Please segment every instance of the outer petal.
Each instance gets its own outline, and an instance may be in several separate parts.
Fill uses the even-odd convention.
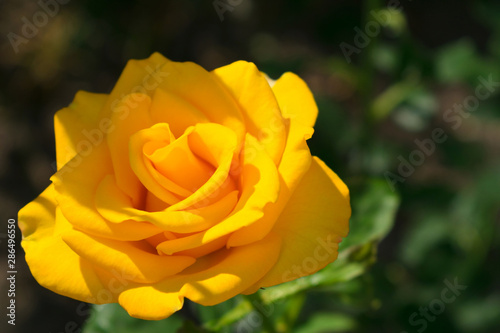
[[[280,164],[278,169],[280,184],[280,190],[278,199],[275,204],[266,206],[264,215],[254,223],[244,227],[234,232],[229,239],[227,245],[229,247],[246,245],[261,239],[267,235],[273,227],[276,221],[283,209],[287,204],[290,197],[295,190],[302,178],[309,168],[311,163],[312,158],[308,147],[305,140],[297,141],[293,141],[289,138]]]
[[[272,267],[279,255],[281,240],[275,235],[271,234],[265,239],[248,246],[228,250],[224,249],[205,257],[182,273],[150,286],[143,286],[137,285],[121,293],[119,297],[119,303],[128,311],[130,315],[138,318],[155,320],[164,318],[169,316],[182,307],[184,296],[203,305],[213,305],[224,301],[240,293],[254,283]]]
[[[228,241],[228,246],[240,246],[249,244],[266,236],[273,227],[275,222],[305,173],[309,168],[311,161],[311,155],[305,140],[311,137],[318,110],[312,94],[302,79],[291,73],[286,73],[274,84],[273,89],[284,117],[289,121],[287,142],[278,170],[280,177],[280,184],[281,188],[280,195],[275,205],[267,206],[264,216],[258,221],[233,233]]]
[[[33,275],[39,284],[59,294],[83,301],[97,298],[98,293],[104,288],[91,265],[76,254],[64,243],[61,237],[61,233],[72,227],[60,213],[56,214],[55,189],[51,184],[39,197],[24,207],[19,213],[19,225],[24,237],[21,244],[26,254],[26,260]]]
[[[101,118],[111,119],[113,111],[124,96],[135,93],[145,94],[152,96],[156,88],[171,75],[163,69],[163,65],[170,61],[159,53],[153,53],[149,58],[138,60],[129,60],[121,74],[100,114]]]
[[[137,132],[152,125],[149,113],[149,109],[151,104],[151,99],[148,95],[135,93],[125,96],[117,105],[113,110],[111,121],[113,125],[113,130],[108,133],[107,140],[108,144],[114,171],[118,187],[128,195],[133,201],[135,206],[143,204],[140,200],[144,198],[145,193],[145,189],[135,174],[130,165],[129,158],[129,140],[132,135]]]
[[[210,122],[218,123],[233,130],[236,134],[238,139],[238,143],[243,142],[245,131],[244,121],[237,105],[233,98],[215,77],[198,65],[190,62],[182,63],[169,61],[162,67],[162,71],[169,73],[170,75],[167,79],[162,82],[159,88],[179,97],[188,102],[203,113]]]
[[[201,123],[205,123],[209,121],[202,111],[197,108],[184,99],[166,90],[158,89],[154,94],[150,111],[151,117],[154,123],[164,123],[169,124],[171,130],[175,137],[181,136],[188,127]]]
[[[140,240],[154,235],[162,231],[157,227],[148,223],[137,222],[133,221],[125,221],[119,224],[107,222],[97,211],[94,202],[96,191],[102,179],[108,174],[112,174],[112,168],[107,145],[101,144],[94,147],[87,156],[77,156],[51,177],[56,191],[55,197],[63,214],[74,227],[95,236],[121,240]]]
[[[315,123],[318,113],[317,105],[311,92],[304,81],[296,75],[290,72],[286,72],[275,83],[272,88],[278,101],[283,117],[290,119],[292,124],[292,132],[301,127],[313,127]]]
[[[348,189],[336,174],[332,171],[318,158],[314,157],[311,167],[302,180],[292,196],[272,231],[282,237],[283,241],[282,250],[278,261],[267,275],[252,288],[248,290],[249,294],[260,287],[268,287],[314,273],[336,259],[338,246],[340,239],[348,234],[348,223],[351,213]]]
[[[64,232],[62,237],[68,246],[81,256],[96,265],[108,271],[117,271],[121,270],[126,275],[133,277],[133,281],[141,283],[149,283],[156,282],[167,277],[178,273],[195,262],[195,259],[187,256],[161,256],[155,253],[148,252],[147,249],[142,249],[140,243],[119,241],[89,236],[81,232],[72,229]]]
[[[78,153],[87,149],[89,145],[94,145],[103,141],[106,128],[105,124],[99,122],[99,115],[109,95],[104,94],[95,94],[79,90],[70,106],[57,112],[54,117],[54,127],[56,142],[56,150],[57,168],[58,170]]]
[[[257,138],[278,166],[285,146],[286,136],[285,120],[282,116],[276,99],[265,77],[252,62],[239,61],[216,69],[212,72],[219,78],[234,97],[240,106],[246,126],[247,132]]]

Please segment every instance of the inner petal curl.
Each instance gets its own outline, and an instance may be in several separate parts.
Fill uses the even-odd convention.
[[[168,210],[175,211],[187,209],[199,208],[210,205],[234,191],[238,189],[237,182],[233,181],[229,173],[233,159],[237,158],[236,136],[233,131],[221,125],[212,123],[199,124],[188,128],[180,138],[175,139],[171,133],[168,124],[161,123],[140,131],[132,136],[130,140],[130,163],[137,177],[147,189],[158,199],[165,202]]]

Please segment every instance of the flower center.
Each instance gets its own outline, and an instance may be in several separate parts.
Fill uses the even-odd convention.
[[[168,207],[172,210],[181,210],[194,207],[199,208],[210,204],[237,188],[237,184],[229,174],[232,161],[237,156],[235,135],[233,131],[219,124],[208,123],[200,124],[187,128],[181,136],[176,139],[166,123],[158,123],[133,135],[130,141],[130,160],[132,168],[139,179],[148,191],[145,202],[145,210],[150,211],[164,210]]]
[[[214,172],[216,168],[195,154],[189,144],[189,136],[193,131],[194,128],[190,127],[181,137],[170,143],[165,143],[163,147],[159,147],[150,153],[145,149],[144,154],[149,159],[156,170],[161,174],[176,184],[191,192],[195,192],[200,186],[207,182]]]

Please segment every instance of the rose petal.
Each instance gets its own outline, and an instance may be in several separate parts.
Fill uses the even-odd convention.
[[[248,291],[250,293],[261,287],[266,287],[278,284],[307,275],[314,273],[336,259],[337,255],[338,243],[348,233],[350,213],[349,192],[342,180],[318,158],[314,157],[310,168],[294,192],[274,227],[272,232],[281,236],[283,243],[279,259],[267,275]]]
[[[144,319],[155,320],[162,319],[169,316],[182,307],[184,297],[203,305],[213,305],[224,301],[240,293],[261,278],[274,264],[279,256],[281,241],[276,235],[271,234],[266,238],[248,246],[222,250],[205,257],[182,273],[150,286],[143,286],[137,285],[126,290],[119,295],[119,304],[125,308],[131,316]],[[259,265],[241,265],[248,262],[255,262]]]
[[[254,64],[244,61],[238,61],[228,65],[215,69],[212,73],[219,78],[238,103],[242,111],[241,112],[245,121],[247,132],[257,138],[278,166],[285,146],[286,136],[285,120],[283,118],[274,94],[265,77],[257,68]]]
[[[236,135],[238,144],[243,141],[245,133],[245,126],[244,121],[237,105],[233,98],[226,90],[220,81],[200,66],[190,62],[176,62],[168,61],[161,69],[171,75],[160,84],[159,88],[186,101],[202,112],[210,122],[218,123],[234,131]]]
[[[155,52],[149,58],[139,60],[133,59],[128,61],[125,67],[115,85],[106,103],[101,111],[100,118],[111,118],[112,115],[118,103],[122,100],[124,96],[135,93],[140,93],[152,96],[161,83],[165,81],[169,77],[169,73],[162,69],[165,64],[170,61],[159,53]]]
[[[130,161],[132,168],[144,186],[158,198],[172,206],[167,209],[173,211],[187,209],[191,207],[198,208],[211,204],[233,192],[236,188],[232,180],[228,177],[236,147],[236,137],[233,131],[217,124],[207,122],[188,129],[187,145],[184,149],[190,149],[193,154],[205,162],[210,164],[216,169],[208,180],[193,193],[181,200],[180,194],[191,193],[161,173],[154,166],[151,157],[157,149],[162,148],[160,144],[154,145],[154,149],[146,149],[147,144],[166,136],[169,129],[168,124],[158,124],[134,134],[130,140]],[[175,145],[175,141],[167,143]],[[178,193],[177,197],[174,193]]]
[[[186,132],[174,141],[169,144],[159,148],[147,156],[154,166],[156,170],[168,179],[188,190],[194,192],[209,179],[215,171],[214,167],[193,153],[189,144],[189,137],[196,127],[189,127]]]
[[[293,136],[295,131],[303,131],[305,127],[313,127],[315,123],[318,113],[318,109],[311,92],[306,83],[299,77],[293,73],[287,72],[282,75],[275,83],[272,88],[273,91],[277,99],[284,118],[290,119],[292,128],[291,132]],[[302,136],[303,133],[298,133],[296,134]]]
[[[161,229],[151,224],[132,221],[128,221],[118,224],[108,222],[97,212],[94,202],[97,189],[102,179],[108,174],[112,174],[112,169],[109,155],[109,151],[106,144],[101,144],[94,147],[87,156],[82,157],[78,156],[68,163],[55,174],[51,177],[56,191],[55,196],[57,202],[63,214],[70,223],[78,229],[96,236],[122,240],[140,240],[151,236],[161,232]]]
[[[89,262],[81,258],[75,253],[62,241],[61,233],[72,227],[62,216],[59,211],[56,215],[55,186],[51,185],[34,200],[19,211],[19,225],[23,235],[22,246],[26,254],[26,260],[33,275],[39,284],[59,294],[83,301],[96,298],[100,291],[104,288]]]
[[[182,197],[188,196],[193,193],[189,191],[170,180],[157,171],[146,156],[151,153],[157,148],[169,144],[175,140],[170,131],[169,125],[164,123],[158,123],[149,128],[139,131],[132,136],[129,141],[129,156],[130,166],[141,183],[146,189],[159,199],[169,205],[172,205],[180,201]]]
[[[168,209],[156,212],[150,212],[133,208],[130,199],[119,190],[116,184],[113,176],[107,176],[100,184],[96,194],[96,205],[97,209],[102,216],[109,221],[115,223],[122,223],[127,220],[142,221],[147,221],[166,231],[181,233],[188,233],[201,231],[211,227],[226,217],[233,209],[238,199],[238,191],[231,192],[224,197],[210,205],[195,209],[191,209],[179,211],[173,211]]]
[[[233,160],[238,159],[235,156],[237,145],[235,132],[216,123],[197,124],[188,137],[189,146],[194,154],[213,166],[217,169],[208,180],[190,196],[183,200],[168,208],[168,210],[182,210],[191,207],[199,208],[216,201],[220,198],[237,189],[229,174]]]
[[[166,241],[158,245],[158,249],[165,253],[173,253],[194,248],[206,244],[246,226],[250,225],[261,218],[262,218],[266,205],[272,205],[277,199],[280,191],[279,184],[279,178],[276,166],[264,149],[256,150],[245,150],[249,154],[243,158],[240,177],[241,186],[241,193],[240,198],[232,214],[222,221],[209,229],[205,231],[184,237]],[[257,140],[248,134],[245,141],[248,147],[253,147],[257,144]]]
[[[312,94],[305,83],[293,73],[286,73],[273,85],[273,90],[285,117],[290,120],[286,146],[278,168],[280,176],[280,195],[275,205],[271,205],[267,208],[263,217],[254,223],[233,233],[228,241],[228,246],[240,246],[252,243],[266,236],[273,227],[278,217],[307,170],[311,162],[311,155],[306,140],[312,135],[314,123],[317,115],[317,107]]]
[[[176,95],[166,90],[159,89],[154,92],[150,113],[151,117],[154,123],[164,123],[169,124],[171,130],[175,137],[180,137],[188,127],[193,126],[197,124],[210,122],[200,109],[198,109],[187,101]]]
[[[157,254],[150,253],[137,247],[133,242],[119,241],[90,236],[77,230],[72,229],[64,232],[62,236],[63,240],[74,252],[95,265],[99,266],[107,271],[120,271],[131,277],[130,280],[140,283],[153,283],[180,272],[195,262],[194,258],[186,256],[161,256]]]
[[[199,258],[206,255],[216,251],[225,247],[228,239],[229,235],[226,235],[214,240],[214,241],[207,243],[195,248],[175,253],[177,255],[183,255],[190,256],[195,258]],[[158,252],[162,253],[161,251]]]
[[[153,125],[149,115],[149,110],[151,103],[149,95],[133,93],[125,96],[117,105],[113,110],[110,118],[114,128],[107,136],[107,141],[109,148],[114,171],[118,187],[132,199],[135,206],[143,205],[146,191],[144,187],[141,183],[132,169],[129,162],[129,143],[128,139],[135,133]]]
[[[57,112],[54,117],[54,128],[56,143],[56,150],[57,170],[61,169],[61,167],[73,158],[79,152],[89,149],[89,146],[98,144],[102,142],[108,129],[109,124],[105,121],[104,122],[99,119],[99,115],[107,100],[108,96],[105,94],[95,94],[79,90],[70,106]]]

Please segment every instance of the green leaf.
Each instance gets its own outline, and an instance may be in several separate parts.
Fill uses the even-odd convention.
[[[333,263],[328,265],[323,269],[312,275],[306,276],[299,279],[268,288],[260,291],[261,297],[265,304],[273,303],[296,294],[300,292],[320,287],[349,281],[361,275],[373,264],[376,247],[375,243],[369,243],[365,246],[359,248],[348,257],[342,257]]]
[[[486,332],[488,327],[499,327],[500,323],[500,295],[491,295],[486,298],[476,297],[458,305],[459,307],[455,315],[457,323],[462,327],[469,332]]]
[[[210,330],[218,331],[227,326],[241,319],[253,310],[252,305],[241,297],[236,297],[223,303],[234,302],[235,299],[240,301],[235,305],[234,305],[230,311],[220,312],[219,314],[219,318],[214,317],[208,321],[204,322],[204,327]],[[205,307],[199,306],[200,310]],[[221,317],[220,313],[224,313]]]
[[[143,320],[131,317],[119,304],[107,304],[103,305],[94,305],[90,317],[86,323],[82,333],[112,333],[116,332],[125,333],[152,333],[175,332],[182,326],[183,320],[176,314],[173,315],[163,320],[157,321],[153,321]]]
[[[374,100],[371,111],[372,115],[375,120],[381,120],[385,118],[401,103],[410,98],[414,94],[416,90],[420,89],[420,84],[416,79],[412,78],[405,81],[400,82],[396,83],[388,88],[383,92]]]
[[[278,320],[277,327],[282,328],[282,327],[289,330],[294,326],[298,319],[301,312],[306,299],[306,293],[300,293],[289,299],[284,305],[284,315]]]
[[[496,61],[482,58],[477,51],[473,41],[469,39],[463,39],[451,44],[443,47],[436,57],[436,75],[439,80],[445,83],[467,82],[474,87],[477,85],[477,76],[493,73],[495,78],[498,74],[498,68]]]
[[[378,179],[372,179],[358,189],[356,188],[351,188],[351,194],[352,216],[350,222],[350,230],[349,234],[341,243],[339,247],[340,254],[349,249],[374,241],[379,241],[386,236],[393,226],[395,215],[400,202],[398,194],[393,192],[385,181]]]
[[[439,243],[450,236],[450,225],[446,215],[442,213],[427,212],[424,216],[419,216],[418,223],[411,227],[409,232],[405,235],[402,244],[404,244],[400,250],[399,254],[403,262],[410,266],[414,267],[425,262],[435,249]]]
[[[203,327],[210,330],[219,332],[228,325],[225,322],[221,320],[221,314],[232,313],[238,313],[233,311],[243,304],[239,301],[239,297],[235,297],[222,303],[212,306],[202,306],[195,303],[191,303],[196,310],[195,310],[198,316],[203,323]],[[239,319],[244,316],[244,314],[239,317],[233,320],[229,317],[229,322],[231,323]],[[251,308],[250,303],[247,307]]]

